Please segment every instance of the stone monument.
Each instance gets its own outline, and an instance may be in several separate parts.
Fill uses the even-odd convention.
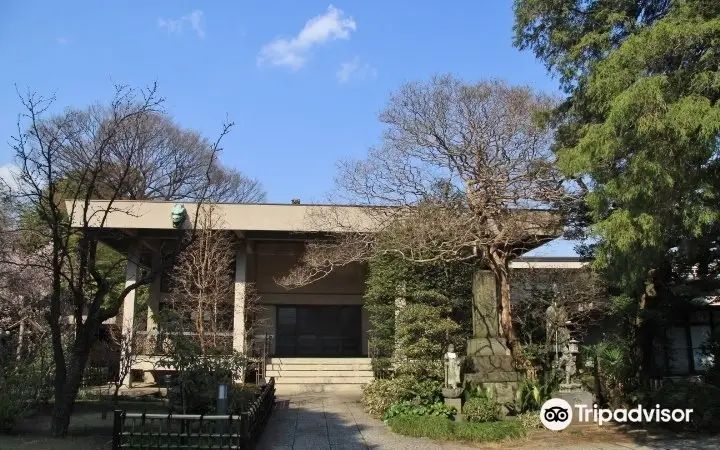
[[[447,351],[444,356],[444,369],[445,377],[442,391],[445,405],[456,408],[456,420],[462,420],[462,401],[461,396],[464,390],[461,381],[461,370],[462,362],[454,350],[454,346],[450,344]]]
[[[500,329],[499,298],[493,273],[488,270],[477,270],[473,277],[473,306],[472,310],[473,322],[473,337],[468,341],[467,354],[472,361],[473,373],[469,373],[465,376],[465,380],[481,384],[492,392],[494,399],[501,403],[513,402],[522,377],[521,373],[515,368],[511,354]]]
[[[568,402],[573,408],[573,414],[571,424],[576,424],[581,423],[578,416],[576,405],[584,405],[591,409],[594,402],[594,395],[587,390],[574,378],[577,373],[576,357],[579,352],[578,341],[573,339],[569,339],[562,352],[562,356],[558,359],[558,365],[564,374],[564,381],[561,383],[558,391],[552,394],[553,398],[561,398]]]

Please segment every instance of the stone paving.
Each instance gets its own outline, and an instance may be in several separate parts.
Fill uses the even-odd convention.
[[[482,444],[475,447],[449,442],[436,442],[423,438],[413,438],[394,434],[382,422],[372,418],[362,410],[356,398],[336,395],[307,394],[288,397],[279,397],[274,412],[258,446],[258,450],[363,450],[367,449],[390,450],[462,450],[483,448]],[[644,444],[614,443],[580,444],[563,447],[553,447],[543,446],[541,442],[529,442],[523,445],[511,446],[515,450],[522,450],[558,448],[565,450],[701,450],[720,449],[720,439],[704,439],[700,440],[665,441],[651,442]],[[502,443],[494,448],[502,448]]]

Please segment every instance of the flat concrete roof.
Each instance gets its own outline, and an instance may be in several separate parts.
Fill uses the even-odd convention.
[[[240,231],[302,233],[372,232],[380,230],[396,209],[391,207],[377,207],[346,205],[288,204],[263,204],[211,203],[201,204],[189,202],[182,202],[139,200],[116,200],[111,203],[105,200],[90,200],[87,205],[87,213],[84,212],[85,202],[68,200],[65,205],[74,227],[82,227],[86,217],[89,227],[113,230],[175,230],[172,223],[171,214],[174,207],[178,204],[185,206],[187,217],[182,228],[191,229],[195,227],[195,219],[202,208],[213,211],[214,223],[212,228],[216,229]],[[539,237],[556,236],[557,230],[542,229],[543,218],[550,211],[538,210],[522,210],[530,214],[527,218],[529,231]]]
[[[377,215],[369,214],[374,208],[357,206],[335,205],[255,204],[210,203],[206,204],[159,201],[139,201],[117,200],[112,202],[100,200],[90,200],[87,214],[83,213],[84,202],[66,201],[66,208],[72,219],[73,226],[82,227],[84,218],[88,217],[89,227],[112,229],[140,229],[173,230],[171,212],[176,204],[184,205],[187,215],[183,228],[193,228],[200,208],[212,208],[215,221],[214,229],[266,231],[309,232],[340,232],[345,231],[372,232],[377,230]]]
[[[579,269],[584,267],[589,264],[589,262],[576,258],[554,257],[520,257],[510,262],[510,268],[515,269]]]

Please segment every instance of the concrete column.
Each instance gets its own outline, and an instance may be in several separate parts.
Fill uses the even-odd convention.
[[[158,275],[149,288],[148,310],[147,317],[147,330],[148,334],[153,334],[157,332],[157,324],[156,317],[159,311],[159,307],[161,291],[161,279],[162,275]],[[159,252],[154,252],[151,259],[152,269],[155,270],[159,269],[162,265],[162,254]]]
[[[245,242],[238,243],[236,251],[235,268],[234,299],[233,341],[233,350],[240,352],[245,352],[246,341],[245,318],[245,308],[247,273],[247,252]]]
[[[123,303],[121,328],[123,335],[127,336],[133,331],[134,323],[135,306],[136,296],[136,290],[132,290],[124,298]],[[133,242],[128,250],[126,272],[126,277],[125,288],[137,282],[139,271],[139,262],[140,256],[139,245]],[[123,380],[123,386],[130,387],[130,374]]]

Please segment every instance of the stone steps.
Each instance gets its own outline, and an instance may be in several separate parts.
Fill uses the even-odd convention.
[[[274,377],[277,379],[288,377],[301,378],[312,378],[317,377],[319,373],[326,378],[353,378],[359,376],[368,376],[372,377],[372,372],[368,370],[316,370],[312,369],[306,370],[295,370],[277,369],[268,367],[267,372],[267,377]]]
[[[310,364],[295,364],[291,365],[285,364],[267,364],[267,370],[269,371],[273,370],[278,371],[314,371],[318,370],[318,365]],[[345,366],[337,365],[320,365],[324,370],[336,372],[343,371],[341,372],[364,371],[371,371],[372,369],[370,364],[365,365],[363,364],[350,364]]]
[[[284,394],[310,392],[350,392],[359,393],[363,385],[372,381],[373,377],[371,362],[370,358],[272,358],[267,365],[267,377],[274,377],[278,391]]]
[[[320,364],[327,365],[343,366],[351,364],[360,365],[371,365],[371,358],[356,357],[346,358],[341,357],[339,358],[270,358],[270,364],[281,364],[292,365],[305,364],[316,365]]]
[[[284,375],[276,378],[276,384],[280,385],[281,384],[356,384],[361,385],[369,382],[373,380],[373,375],[365,376],[331,377],[321,375],[309,376],[292,376]]]

